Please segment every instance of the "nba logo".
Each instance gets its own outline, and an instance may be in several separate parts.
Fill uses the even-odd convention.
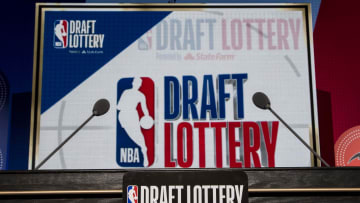
[[[149,31],[144,35],[146,35],[145,38],[146,39],[145,41],[142,37],[138,39],[138,49],[141,50],[150,50],[152,47],[152,32],[151,30]]]
[[[56,20],[54,23],[54,37],[53,46],[56,48],[66,48],[68,45],[68,21],[66,20]]]
[[[137,203],[138,201],[138,186],[134,185],[131,185],[127,187],[127,203]]]
[[[154,107],[154,84],[153,80],[147,77],[135,77],[133,78],[122,78],[118,81],[117,88],[117,112],[116,116],[117,124],[116,159],[119,166],[124,167],[147,167],[153,164],[155,151],[154,147],[155,133],[154,119],[155,114]]]

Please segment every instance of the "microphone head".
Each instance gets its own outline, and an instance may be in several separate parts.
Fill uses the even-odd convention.
[[[110,109],[110,104],[108,100],[106,99],[102,99],[98,100],[94,105],[93,110],[93,115],[98,116],[104,115],[107,111],[108,113],[109,107]]]
[[[266,110],[266,109],[270,109],[270,107],[271,107],[269,98],[263,93],[261,92],[257,92],[253,95],[252,99],[254,104],[259,108]]]

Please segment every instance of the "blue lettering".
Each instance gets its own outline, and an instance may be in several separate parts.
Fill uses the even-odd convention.
[[[157,31],[157,36],[156,34],[157,41],[156,39],[157,45],[157,50],[163,50],[167,48],[168,44],[168,25],[166,21],[162,21],[162,23],[161,23],[156,27]],[[161,34],[162,29],[163,31],[163,35]],[[162,40],[163,38],[163,42],[162,44]],[[162,28],[163,25],[163,30]]]
[[[198,119],[198,117],[197,110],[195,105],[198,101],[198,94],[197,79],[193,76],[183,76],[183,119],[189,119],[189,110],[190,110],[192,118],[194,119]],[[189,91],[189,88],[191,88],[191,91]]]
[[[213,50],[214,48],[213,42],[214,42],[213,38],[214,38],[213,30],[214,24],[216,21],[215,19],[207,19],[206,21],[209,25],[209,49]]]
[[[196,43],[197,50],[200,50],[201,48],[201,37],[204,36],[204,32],[201,31],[201,23],[205,22],[204,21],[203,19],[197,19],[196,22],[196,41],[197,45]]]
[[[244,118],[244,101],[243,88],[243,84],[247,79],[247,74],[232,74],[232,79],[235,79],[236,81],[236,95],[234,95],[234,102],[237,102],[237,105],[234,106],[238,109],[233,113],[235,113],[234,117],[236,117],[233,119],[240,119]]]
[[[164,100],[165,114],[165,118],[166,120],[170,120],[178,118],[180,113],[180,87],[179,82],[176,77],[172,76],[165,76],[164,80],[165,102]]]
[[[215,99],[213,82],[212,75],[204,75],[203,88],[202,96],[201,111],[201,119],[206,119],[206,115],[207,111],[210,111],[210,119],[216,119],[217,117],[216,103]]]
[[[229,80],[230,78],[230,74],[220,74],[218,77],[218,89],[219,93],[218,93],[219,98],[218,103],[219,101],[219,119],[225,119],[226,115],[225,105],[225,101],[226,101],[230,98],[230,94],[225,92],[225,80]]]
[[[170,20],[170,46],[171,50],[177,49],[179,50],[183,49],[181,47],[180,41],[181,33],[181,24],[180,20],[175,19],[171,19],[173,20]]]
[[[188,49],[188,46],[190,46],[193,51],[195,48],[194,36],[194,32],[193,28],[192,21],[191,19],[187,19],[188,20],[185,20],[184,36],[184,40],[183,45],[184,50]]]

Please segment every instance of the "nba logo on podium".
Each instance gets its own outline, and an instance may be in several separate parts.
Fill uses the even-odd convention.
[[[138,201],[138,186],[134,185],[131,185],[127,187],[127,203],[137,203]]]
[[[155,119],[154,96],[154,82],[151,78],[145,77],[135,77],[133,78],[122,78],[118,81],[117,88],[117,112],[116,116],[117,124],[116,159],[119,166],[124,167],[147,167],[153,165],[155,151],[154,146],[155,132],[154,117]]]
[[[54,37],[53,46],[56,48],[66,48],[68,45],[68,21],[66,20],[56,20],[54,23]]]

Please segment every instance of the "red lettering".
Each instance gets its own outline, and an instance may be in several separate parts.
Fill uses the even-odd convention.
[[[251,167],[251,156],[255,167],[261,167],[259,156],[257,153],[260,147],[260,133],[258,124],[254,122],[244,122],[243,125],[243,129],[244,149],[244,160],[246,169]],[[250,138],[251,140],[250,135],[252,135],[253,140],[252,138],[253,143],[251,147]]]
[[[289,34],[288,31],[288,24],[286,20],[284,19],[277,19],[277,26],[278,44],[278,48],[279,50],[283,49],[283,45],[284,47],[284,49],[289,49],[289,47],[287,39]]]
[[[259,49],[262,50],[264,49],[263,42],[264,35],[263,32],[263,24],[265,23],[265,19],[255,19],[255,22],[258,23],[258,29],[257,27],[259,34]]]
[[[262,131],[264,136],[265,143],[267,151],[268,163],[268,167],[275,167],[275,155],[276,143],[278,131],[278,127],[279,123],[278,121],[271,122],[272,123],[271,136],[270,133],[268,125],[270,122],[261,122]]]
[[[227,44],[227,40],[226,25],[226,21],[224,18],[222,21],[222,46],[223,50],[230,50],[230,46],[228,45]]]
[[[191,166],[193,162],[193,136],[192,125],[187,122],[183,122],[178,125],[177,132],[177,139],[178,143],[177,147],[178,159],[179,166],[182,167],[187,168]],[[186,136],[186,157],[185,159],[184,152],[184,136]],[[186,134],[184,134],[184,129],[186,132]]]
[[[254,21],[251,19],[245,19],[243,20],[247,28],[246,30],[247,36],[247,49],[250,50],[252,49],[252,45],[251,30],[251,23]]]
[[[172,127],[172,123],[165,123],[164,129],[164,133],[165,137],[164,140],[165,144],[164,148],[165,160],[165,167],[175,167],[176,165],[175,161],[172,161],[171,158],[171,145],[172,139],[171,141]]]
[[[241,123],[239,122],[229,122],[229,128],[228,126],[229,134],[229,152],[230,168],[241,168],[242,166],[242,162],[237,162],[236,159],[236,147],[240,147],[241,144],[240,141],[236,141],[235,136],[235,128],[239,128],[241,127]]]
[[[205,168],[206,164],[205,153],[205,128],[208,128],[210,126],[209,123],[205,122],[195,122],[194,125],[194,127],[199,129],[199,167],[201,168]]]
[[[268,19],[267,22],[267,26],[268,42],[268,49],[271,50],[275,50],[276,48],[277,47],[273,45],[273,35],[274,37],[276,33],[272,31],[272,24],[276,21],[273,19]]]
[[[275,167],[275,153],[279,122],[267,122],[263,121],[258,123],[249,121],[247,122],[196,122],[192,123],[188,122],[182,122],[178,124],[176,132],[177,136],[176,141],[173,140],[175,135],[173,135],[174,130],[173,123],[165,123],[164,128],[164,156],[165,167],[176,167],[178,164],[180,167],[187,168],[193,166],[194,156],[194,141],[193,128],[198,128],[199,144],[198,148],[199,156],[199,168],[206,168],[206,136],[205,131],[209,128],[213,128],[215,141],[214,145],[215,155],[215,167],[219,168],[223,168],[223,155],[227,155],[229,159],[229,168],[239,168],[244,167],[248,168],[252,167],[261,167],[260,157],[258,153],[261,143],[261,136],[264,136],[264,144],[266,148],[268,167]],[[228,149],[223,151],[223,131],[227,131],[228,139],[227,143]],[[240,151],[240,147],[242,147],[244,152],[243,157],[244,161],[239,161],[236,156],[238,151]],[[237,136],[236,130],[240,131],[241,130],[243,134],[243,140],[241,141],[239,136]],[[173,144],[176,142],[177,150],[174,152]]]
[[[214,128],[215,128],[215,140],[216,162],[216,166],[217,168],[221,168],[223,167],[222,164],[222,128],[226,128],[227,124],[226,122],[213,122],[215,123],[211,123],[211,127]]]
[[[299,36],[301,29],[301,21],[300,19],[296,19],[296,26],[294,20],[295,19],[289,19],[290,28],[293,38],[294,45],[294,49],[297,50],[299,47]]]
[[[237,19],[235,19],[231,21],[231,43],[234,50],[240,50],[242,47],[243,38],[242,37],[242,25],[241,20]],[[236,28],[237,26],[237,30]]]

